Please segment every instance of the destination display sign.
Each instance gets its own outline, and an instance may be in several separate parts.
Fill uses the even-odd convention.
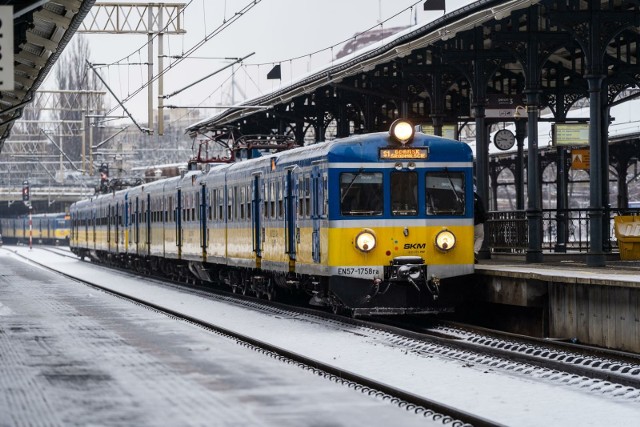
[[[556,123],[553,125],[552,140],[553,145],[560,146],[589,146],[589,123]]]
[[[442,126],[442,137],[450,139],[457,139],[457,126],[453,124],[446,124]],[[435,135],[435,130],[433,125],[429,124],[420,124],[420,132],[430,135]]]
[[[379,154],[380,159],[385,160],[398,160],[421,159],[428,159],[428,147],[410,148],[406,148],[381,148]]]

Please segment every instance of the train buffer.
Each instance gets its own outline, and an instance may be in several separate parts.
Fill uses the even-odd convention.
[[[618,241],[620,256],[621,260],[640,260],[640,216],[616,216],[614,219],[615,234]]]

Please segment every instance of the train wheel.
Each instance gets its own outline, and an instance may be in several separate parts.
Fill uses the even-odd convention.
[[[276,291],[274,286],[270,286],[266,292],[265,293],[267,300],[272,301],[274,300],[276,295]]]

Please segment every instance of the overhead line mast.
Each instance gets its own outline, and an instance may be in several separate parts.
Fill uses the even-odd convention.
[[[144,130],[136,123],[139,129],[144,132],[152,133],[154,128],[153,107],[153,85],[151,84],[154,79],[153,72],[153,38],[158,35],[158,135],[164,135],[163,104],[163,80],[164,68],[163,35],[184,34],[183,21],[184,3],[96,3],[89,13],[78,32],[82,33],[105,34],[146,34],[148,38],[148,58],[147,62],[148,72],[147,90],[148,94],[148,129]],[[122,102],[118,101],[123,108]]]

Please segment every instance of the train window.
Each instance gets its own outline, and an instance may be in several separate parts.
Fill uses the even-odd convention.
[[[275,182],[272,181],[269,186],[270,190],[270,211],[269,216],[270,218],[274,218],[276,217],[275,206],[276,195],[275,190]]]
[[[327,215],[328,211],[328,186],[327,177],[325,174],[323,177],[323,195],[322,210],[321,215],[323,216]]]
[[[301,218],[303,217],[303,209],[304,205],[303,200],[304,189],[303,184],[304,183],[303,178],[300,178],[298,184],[298,217]]]
[[[417,199],[418,191],[418,179],[417,172],[414,171],[410,172],[391,172],[391,209],[392,215],[403,216],[413,216],[418,214],[418,203]]]
[[[310,179],[308,176],[304,178],[304,196],[303,194],[304,199],[305,213],[304,211],[305,217],[310,217],[311,213],[310,198]]]
[[[283,217],[284,206],[283,197],[283,183],[279,182],[277,182],[277,215],[278,219],[282,219]]]
[[[245,216],[245,188],[241,186],[240,190],[239,209],[239,219],[244,220]]]
[[[251,198],[251,186],[249,185],[246,190],[247,198],[246,205],[247,215],[247,219],[251,219],[251,207],[252,203]]]
[[[193,208],[195,209],[195,215],[194,219],[200,220],[201,215],[200,208],[200,193],[196,193],[196,205],[197,209]]]
[[[446,170],[438,172],[430,172],[426,174],[426,207],[428,215],[464,215],[465,211],[465,192],[464,190],[465,176],[463,172],[451,172]]]
[[[219,219],[218,212],[218,205],[219,193],[217,189],[214,189],[212,195],[212,200],[211,204],[212,210],[212,218],[214,221]]]
[[[215,190],[211,190],[209,194],[208,213],[208,219],[211,220],[213,219],[213,207],[212,209],[213,203],[213,199],[214,201],[213,195]]]
[[[223,221],[224,220],[223,213],[223,201],[224,199],[222,190],[220,189],[218,192],[218,215],[217,217],[219,221]]]
[[[227,221],[231,221],[233,220],[232,211],[233,201],[234,199],[232,190],[230,190],[227,195],[228,199],[227,204]]]
[[[352,173],[342,173],[340,176],[341,214],[347,216],[383,215],[383,177],[382,173],[372,173],[354,172]]]

